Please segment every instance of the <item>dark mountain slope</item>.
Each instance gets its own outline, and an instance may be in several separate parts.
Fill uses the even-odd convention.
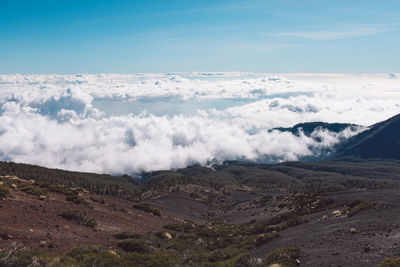
[[[310,136],[316,129],[322,129],[338,133],[344,130],[349,127],[351,127],[354,131],[355,129],[360,126],[354,124],[342,123],[336,123],[316,122],[307,122],[303,123],[300,123],[288,128],[281,127],[272,129],[269,131],[277,130],[283,132],[290,132],[295,135],[298,136],[300,135],[300,131],[302,130],[306,136]]]
[[[349,156],[359,158],[365,158],[400,159],[400,114],[387,120],[371,126],[370,129],[363,132],[351,138],[346,142],[342,144],[337,148],[336,157],[340,157]]]

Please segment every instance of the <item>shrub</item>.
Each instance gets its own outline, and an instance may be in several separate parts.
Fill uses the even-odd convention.
[[[152,208],[151,208],[149,204],[145,203],[134,203],[132,206],[132,208],[144,211],[152,214],[157,216],[161,216],[161,214],[159,210]]]
[[[129,239],[124,239],[118,242],[117,245],[120,248],[127,252],[131,252],[146,253],[150,252],[150,250],[147,244],[142,241],[144,240],[139,240],[131,238],[127,238]]]
[[[99,199],[92,197],[90,197],[90,201],[91,199],[94,203],[95,202],[102,204],[106,204],[105,203],[104,199]]]
[[[65,210],[61,212],[58,215],[65,219],[74,221],[80,224],[91,228],[95,228],[97,225],[97,223],[93,217],[88,217],[86,214],[86,212],[78,210]]]
[[[294,215],[289,218],[288,218],[286,223],[286,227],[290,227],[295,226],[308,222],[309,221],[305,218],[301,216],[295,215]]]
[[[128,266],[126,262],[116,253],[104,247],[98,246],[84,246],[80,247],[73,248],[63,255],[59,260],[59,266],[78,266],[76,267],[85,266],[97,266],[101,267],[116,266]]]
[[[257,200],[252,201],[252,204],[262,206],[264,205],[273,199],[273,196],[269,195],[265,195],[267,196],[264,196],[261,198]]]
[[[377,205],[377,203],[369,202],[364,202],[362,201],[355,205],[355,206],[344,209],[348,214],[348,216],[353,216],[358,213],[365,210],[373,208]]]
[[[52,256],[51,254],[45,252],[33,251],[25,249],[22,245],[19,245],[15,243],[11,243],[10,245],[0,250],[0,266],[14,267],[27,266],[48,266],[48,264],[51,260]]]
[[[184,223],[180,224],[168,224],[163,226],[163,228],[174,231],[179,232],[189,232],[193,230],[194,228],[192,223]]]
[[[135,238],[139,238],[140,236],[140,234],[130,232],[126,231],[122,232],[121,232],[114,234],[114,238],[115,237],[118,239],[126,239],[131,238],[131,239]]]
[[[280,236],[280,234],[276,233],[272,234],[260,234],[255,238],[255,242],[254,242],[256,246],[259,246],[264,244]]]
[[[47,196],[48,194],[48,190],[46,188],[42,188],[37,186],[27,185],[21,185],[21,183],[18,187],[20,190],[32,195],[39,196],[44,195],[42,196]]]
[[[385,258],[383,262],[380,265],[379,263],[379,267],[400,267],[400,258]]]
[[[9,191],[5,186],[1,185],[0,186],[0,199],[6,197],[9,193]]]
[[[76,204],[80,204],[84,202],[83,197],[82,199],[79,195],[75,194],[76,195],[70,195],[66,197],[66,200],[72,202]]]
[[[267,256],[264,262],[267,266],[275,263],[280,264],[286,267],[294,267],[296,264],[296,259],[300,256],[301,252],[301,249],[297,247],[282,247],[284,248],[280,248],[276,249]]]

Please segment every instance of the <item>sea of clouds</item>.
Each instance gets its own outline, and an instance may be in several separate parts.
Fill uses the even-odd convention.
[[[289,127],[301,122],[316,121],[352,123],[368,126],[400,113],[400,84],[396,74],[285,74],[277,75],[246,73],[171,73],[167,74],[137,74],[127,75],[105,74],[53,75],[0,75],[0,160],[36,164],[53,168],[117,174],[186,167],[191,164],[209,164],[226,160],[250,160],[268,162],[278,162],[316,156],[366,128],[347,129],[340,133],[318,130],[308,137],[304,135],[296,136],[288,132],[268,131],[275,127]]]

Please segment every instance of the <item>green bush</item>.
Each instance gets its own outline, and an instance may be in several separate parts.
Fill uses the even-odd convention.
[[[122,232],[114,234],[114,238],[115,237],[118,239],[139,238],[140,236],[140,234],[130,232],[126,231],[125,231],[123,232]]]
[[[134,203],[132,206],[132,208],[144,211],[152,214],[157,216],[161,216],[161,215],[160,211],[154,208],[151,208],[149,204],[145,203]]]
[[[9,193],[9,191],[5,186],[1,185],[0,186],[0,199],[6,197]]]
[[[400,258],[385,258],[383,262],[380,265],[379,263],[379,267],[400,267]]]
[[[174,224],[168,224],[163,226],[163,228],[174,231],[179,232],[188,232],[193,231],[194,227],[193,228],[193,223],[189,222],[191,223]]]
[[[52,261],[53,255],[49,253],[45,252],[33,251],[25,249],[22,245],[18,245],[15,243],[13,243],[0,250],[0,266],[9,267],[32,266],[48,266],[51,261]]]
[[[358,213],[362,211],[370,209],[375,207],[376,205],[377,207],[377,203],[369,202],[365,202],[361,201],[356,203],[358,203],[358,204],[349,207],[344,209],[345,212],[347,212],[348,216],[353,216]]]
[[[308,220],[304,217],[296,215],[292,215],[294,216],[289,217],[286,222],[286,227],[291,227],[295,226],[308,222]]]
[[[32,195],[38,196],[45,195],[43,196],[48,196],[48,190],[46,188],[42,188],[37,186],[27,185],[20,184],[19,186],[18,184],[18,189]]]
[[[70,250],[61,257],[58,264],[55,266],[74,266],[78,267],[89,266],[103,267],[114,266],[129,266],[117,253],[110,250],[106,248],[99,246],[85,246],[81,247],[77,247]]]
[[[80,204],[84,202],[83,197],[82,199],[79,195],[75,194],[76,195],[72,195],[66,196],[66,200],[72,202],[76,204]]]
[[[256,246],[259,246],[264,244],[280,236],[280,234],[276,233],[272,234],[260,234],[255,238],[255,242],[254,242]]]
[[[120,248],[127,252],[150,253],[150,250],[148,246],[143,240],[139,240],[131,238],[127,238],[129,239],[124,239],[118,242],[117,245]]]
[[[267,196],[264,196],[261,198],[257,200],[252,201],[252,204],[262,206],[264,205],[273,199],[273,196],[269,195],[265,195]]]
[[[301,249],[297,247],[282,247],[284,248],[280,248],[276,249],[272,252],[265,258],[264,262],[267,266],[275,263],[280,264],[286,267],[292,267],[296,266],[296,260],[299,256],[300,258],[301,250]]]
[[[86,212],[79,210],[65,210],[61,212],[58,215],[65,219],[69,220],[74,221],[80,224],[91,228],[95,228],[97,225],[97,223],[93,217],[88,217],[86,214]]]
[[[90,201],[91,199],[94,203],[95,202],[102,204],[106,204],[105,203],[104,199],[100,199],[92,197],[90,197]]]

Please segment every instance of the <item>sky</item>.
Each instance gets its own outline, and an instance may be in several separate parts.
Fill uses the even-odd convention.
[[[250,0],[213,0],[184,1],[148,0],[144,1],[100,0],[35,0],[0,0],[0,74],[87,73],[159,73],[205,71],[235,71],[281,73],[313,72],[360,73],[400,72],[400,0]]]

